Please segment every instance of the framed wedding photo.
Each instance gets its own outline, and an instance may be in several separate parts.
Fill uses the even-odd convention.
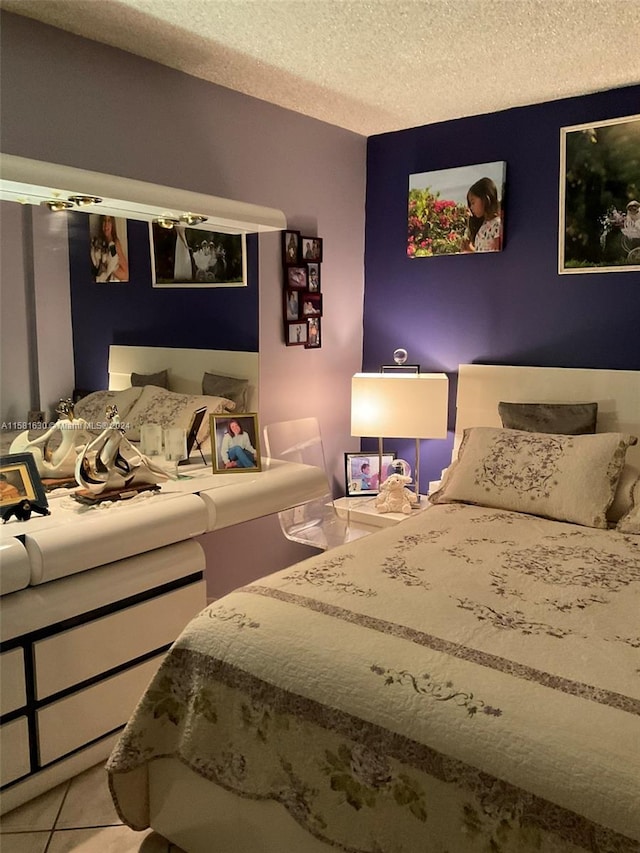
[[[211,456],[213,473],[232,473],[253,472],[261,470],[261,461],[259,440],[258,417],[256,413],[244,413],[236,415],[210,414],[210,434],[212,451]]]
[[[380,479],[379,470],[380,457],[375,453],[345,453],[346,497],[373,496],[378,494],[381,482],[385,481],[390,474],[394,472],[393,464],[396,457],[396,452],[386,452],[382,454],[382,479]]]
[[[285,322],[285,340],[286,346],[304,346],[307,344],[308,336],[308,328],[306,320],[298,320],[300,321],[289,322]]]
[[[287,230],[282,232],[282,262],[285,266],[299,264],[301,257],[301,253],[300,232],[293,230]]]

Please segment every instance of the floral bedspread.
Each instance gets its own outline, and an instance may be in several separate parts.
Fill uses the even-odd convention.
[[[597,851],[608,853],[640,852],[640,538],[486,508],[451,504],[435,506],[402,524],[305,561],[234,592],[205,609],[184,629],[138,706],[108,763],[113,796],[123,820],[137,830],[148,826],[145,764],[157,757],[174,756],[205,778],[245,798],[278,800],[306,830],[336,849],[355,853],[505,853]]]

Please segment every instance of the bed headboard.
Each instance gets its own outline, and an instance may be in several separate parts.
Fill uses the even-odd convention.
[[[202,377],[205,372],[249,380],[248,411],[258,412],[259,355],[257,352],[156,347],[147,347],[112,345],[109,349],[109,389],[120,391],[131,386],[130,377],[132,372],[147,374],[169,369],[169,389],[177,392],[200,395],[202,391]]]
[[[640,437],[640,371],[572,368],[533,367],[464,364],[459,366],[456,424],[453,458],[456,457],[464,428],[475,426],[502,426],[497,406],[500,401],[569,403],[574,402],[598,402],[597,432],[627,432]],[[628,449],[627,460],[640,468],[640,444]]]

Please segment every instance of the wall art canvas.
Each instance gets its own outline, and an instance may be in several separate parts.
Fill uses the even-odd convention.
[[[640,115],[606,121],[561,128],[560,163],[559,274],[640,270]]]
[[[216,287],[238,287],[247,286],[246,248],[244,235],[222,233],[180,225],[167,229],[155,223],[150,223],[152,277],[153,287],[189,287],[193,288]]]
[[[90,248],[90,259],[92,276],[95,282],[129,282],[129,277],[127,226],[127,219],[99,214],[89,214]]]
[[[479,252],[497,252],[503,249],[504,225],[503,210],[504,206],[506,162],[500,161],[409,175],[407,256],[416,258]]]

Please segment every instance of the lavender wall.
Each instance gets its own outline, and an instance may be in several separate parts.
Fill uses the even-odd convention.
[[[322,428],[327,458],[337,490],[344,485],[343,452],[358,449],[358,440],[350,436],[349,408],[351,375],[361,366],[366,138],[361,136],[192,77],[113,48],[90,41],[22,17],[1,12],[0,17],[0,69],[2,77],[0,151],[272,207],[284,210],[289,227],[324,238],[322,277],[324,305],[322,349],[307,350],[283,345],[280,233],[261,235],[258,248],[259,282],[260,419],[262,425],[283,419],[318,416]],[[238,564],[256,575],[295,560],[300,549],[284,552],[277,518],[238,529],[234,559],[220,562],[214,547],[207,557],[218,589],[233,585]],[[182,335],[192,312],[171,307],[161,319],[172,336]],[[15,279],[9,286],[19,292],[23,284]],[[28,354],[16,352],[13,357],[26,360]],[[100,314],[90,321],[101,323]]]
[[[640,369],[640,272],[558,275],[557,262],[560,127],[636,114],[640,103],[639,86],[436,124],[368,139],[367,174],[364,331],[364,369],[376,370],[381,363],[388,363],[396,346],[408,348],[411,362],[419,362],[423,369],[449,373],[452,389],[449,420],[453,423],[457,364],[473,362],[524,365]],[[503,159],[507,164],[505,247],[501,253],[409,259],[406,252],[408,175]],[[421,477],[435,478],[448,460],[452,442],[424,441]],[[412,449],[400,444],[400,452],[415,456]],[[640,184],[640,151],[637,176]]]
[[[289,227],[324,237],[322,349],[285,348],[282,329],[282,290],[279,233],[262,235],[259,240],[259,281],[260,423],[314,415],[319,418],[337,490],[344,481],[342,452],[359,448],[349,429],[350,377],[361,365],[366,138],[356,134],[209,83],[111,47],[93,42],[26,18],[2,12],[0,32],[1,101],[0,151],[278,208],[285,212]],[[163,323],[174,342],[183,334],[193,312],[185,304],[179,311],[172,304],[157,323]],[[127,329],[133,329],[133,316],[128,318]]]

